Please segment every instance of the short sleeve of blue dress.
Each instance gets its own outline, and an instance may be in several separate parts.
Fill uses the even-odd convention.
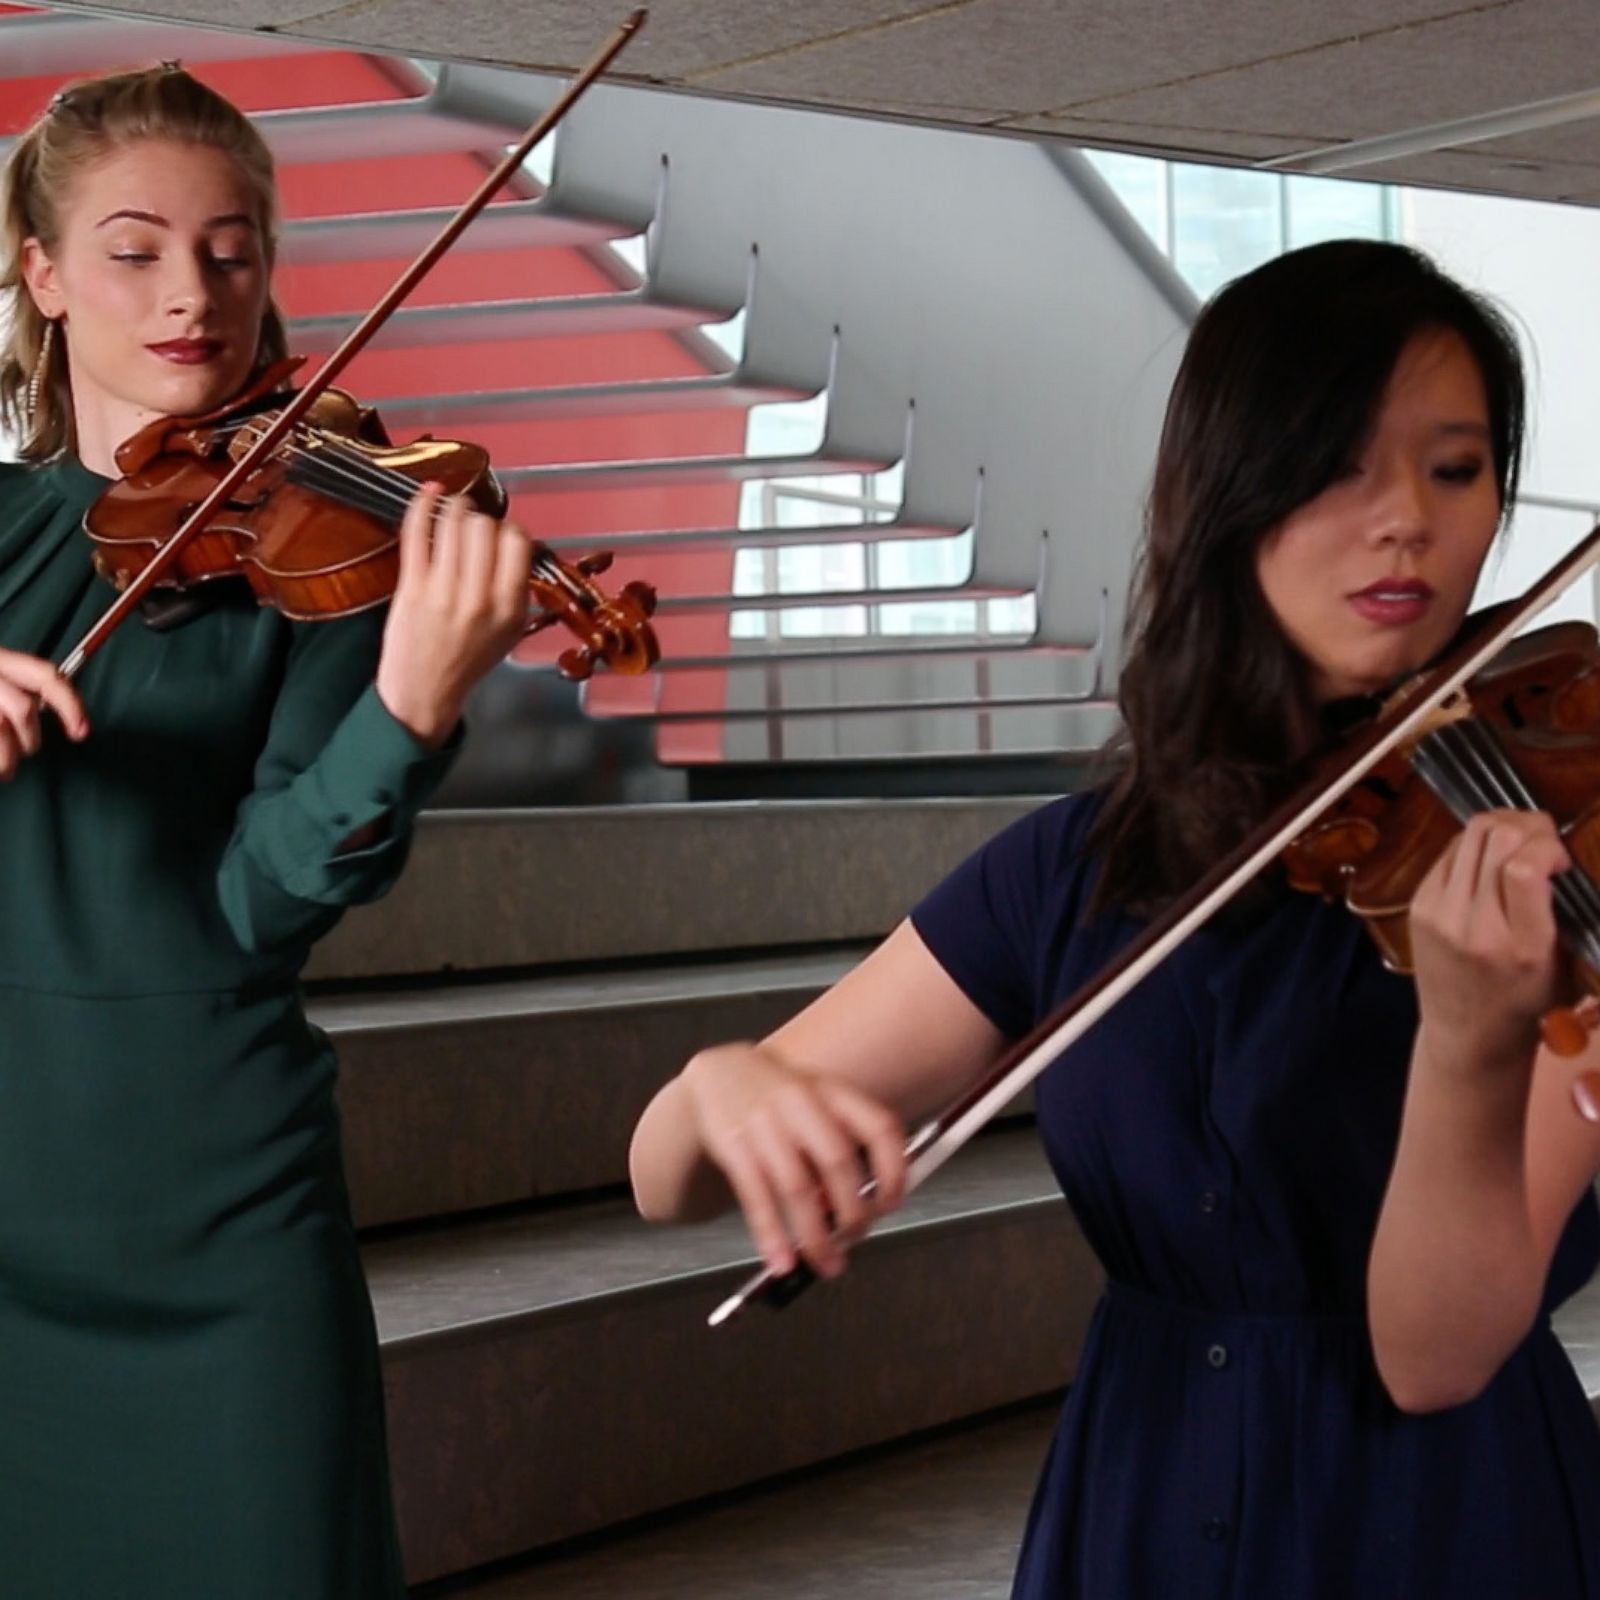
[[[1286,892],[1190,940],[1048,1069],[1035,1086],[1040,1134],[1069,1203],[1108,1276],[1030,1514],[1014,1587],[1015,1600],[1539,1600],[1600,1600],[1600,1431],[1547,1314],[1590,1277],[1600,1256],[1600,1219],[1591,1195],[1578,1206],[1559,1245],[1540,1321],[1477,1400],[1425,1416],[1404,1415],[1391,1403],[1375,1369],[1363,1311],[1366,1261],[1396,1143],[1416,1011],[1413,985],[1383,969],[1365,929],[1342,908]],[[936,887],[911,913],[920,938],[964,992],[1008,1037],[1023,1034],[1102,967],[1140,927],[1123,914],[1089,915],[1095,868],[1084,847],[1099,797],[1091,793],[1046,804],[1001,832]]]

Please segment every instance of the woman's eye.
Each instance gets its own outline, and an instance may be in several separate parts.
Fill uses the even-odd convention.
[[[133,252],[112,253],[111,260],[141,265],[150,263],[157,258],[151,253]]]
[[[1484,463],[1480,460],[1445,465],[1435,469],[1435,476],[1441,481],[1454,484],[1469,484],[1476,481],[1483,471]]]

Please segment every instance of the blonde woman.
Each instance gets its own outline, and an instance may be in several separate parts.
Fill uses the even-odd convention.
[[[229,400],[284,343],[270,293],[276,203],[270,154],[242,114],[184,72],[170,67],[88,80],[58,95],[11,153],[0,217],[1,413],[24,459],[0,470],[0,1159],[0,1582],[26,1600],[396,1600],[404,1591],[390,1504],[376,1341],[345,1195],[328,1043],[304,1018],[296,978],[310,946],[349,905],[381,896],[402,868],[412,819],[450,761],[465,693],[516,638],[525,610],[528,543],[517,528],[443,505],[430,542],[434,494],[421,492],[402,527],[403,577],[391,607],[343,621],[295,625],[224,587],[196,614],[161,627],[130,621],[69,687],[51,666],[113,598],[93,570],[80,519],[113,474],[116,446],[152,417],[203,412]]]

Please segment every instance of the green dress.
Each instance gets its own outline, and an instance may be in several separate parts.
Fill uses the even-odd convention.
[[[429,753],[386,712],[372,687],[383,616],[298,625],[235,597],[164,633],[129,620],[78,677],[93,732],[75,745],[47,712],[44,746],[0,793],[0,1592],[23,1600],[393,1600],[404,1593],[390,1498],[377,1344],[343,1180],[331,1048],[304,1017],[296,979],[311,944],[352,904],[381,896],[402,868],[411,821],[453,752]],[[80,516],[106,482],[71,459],[40,468],[0,467],[0,646],[60,660],[114,596],[93,571]],[[340,855],[341,841],[378,821],[379,843]]]

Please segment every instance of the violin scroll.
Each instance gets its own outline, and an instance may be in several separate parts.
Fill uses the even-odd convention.
[[[568,564],[542,543],[535,542],[530,591],[542,609],[531,616],[526,632],[530,635],[561,621],[581,643],[560,653],[556,667],[570,681],[588,680],[598,662],[603,661],[615,672],[624,675],[641,675],[659,660],[659,647],[649,621],[658,600],[653,586],[638,580],[630,581],[614,596],[608,596],[593,581],[592,574],[608,570],[614,558],[610,552],[598,552]]]

